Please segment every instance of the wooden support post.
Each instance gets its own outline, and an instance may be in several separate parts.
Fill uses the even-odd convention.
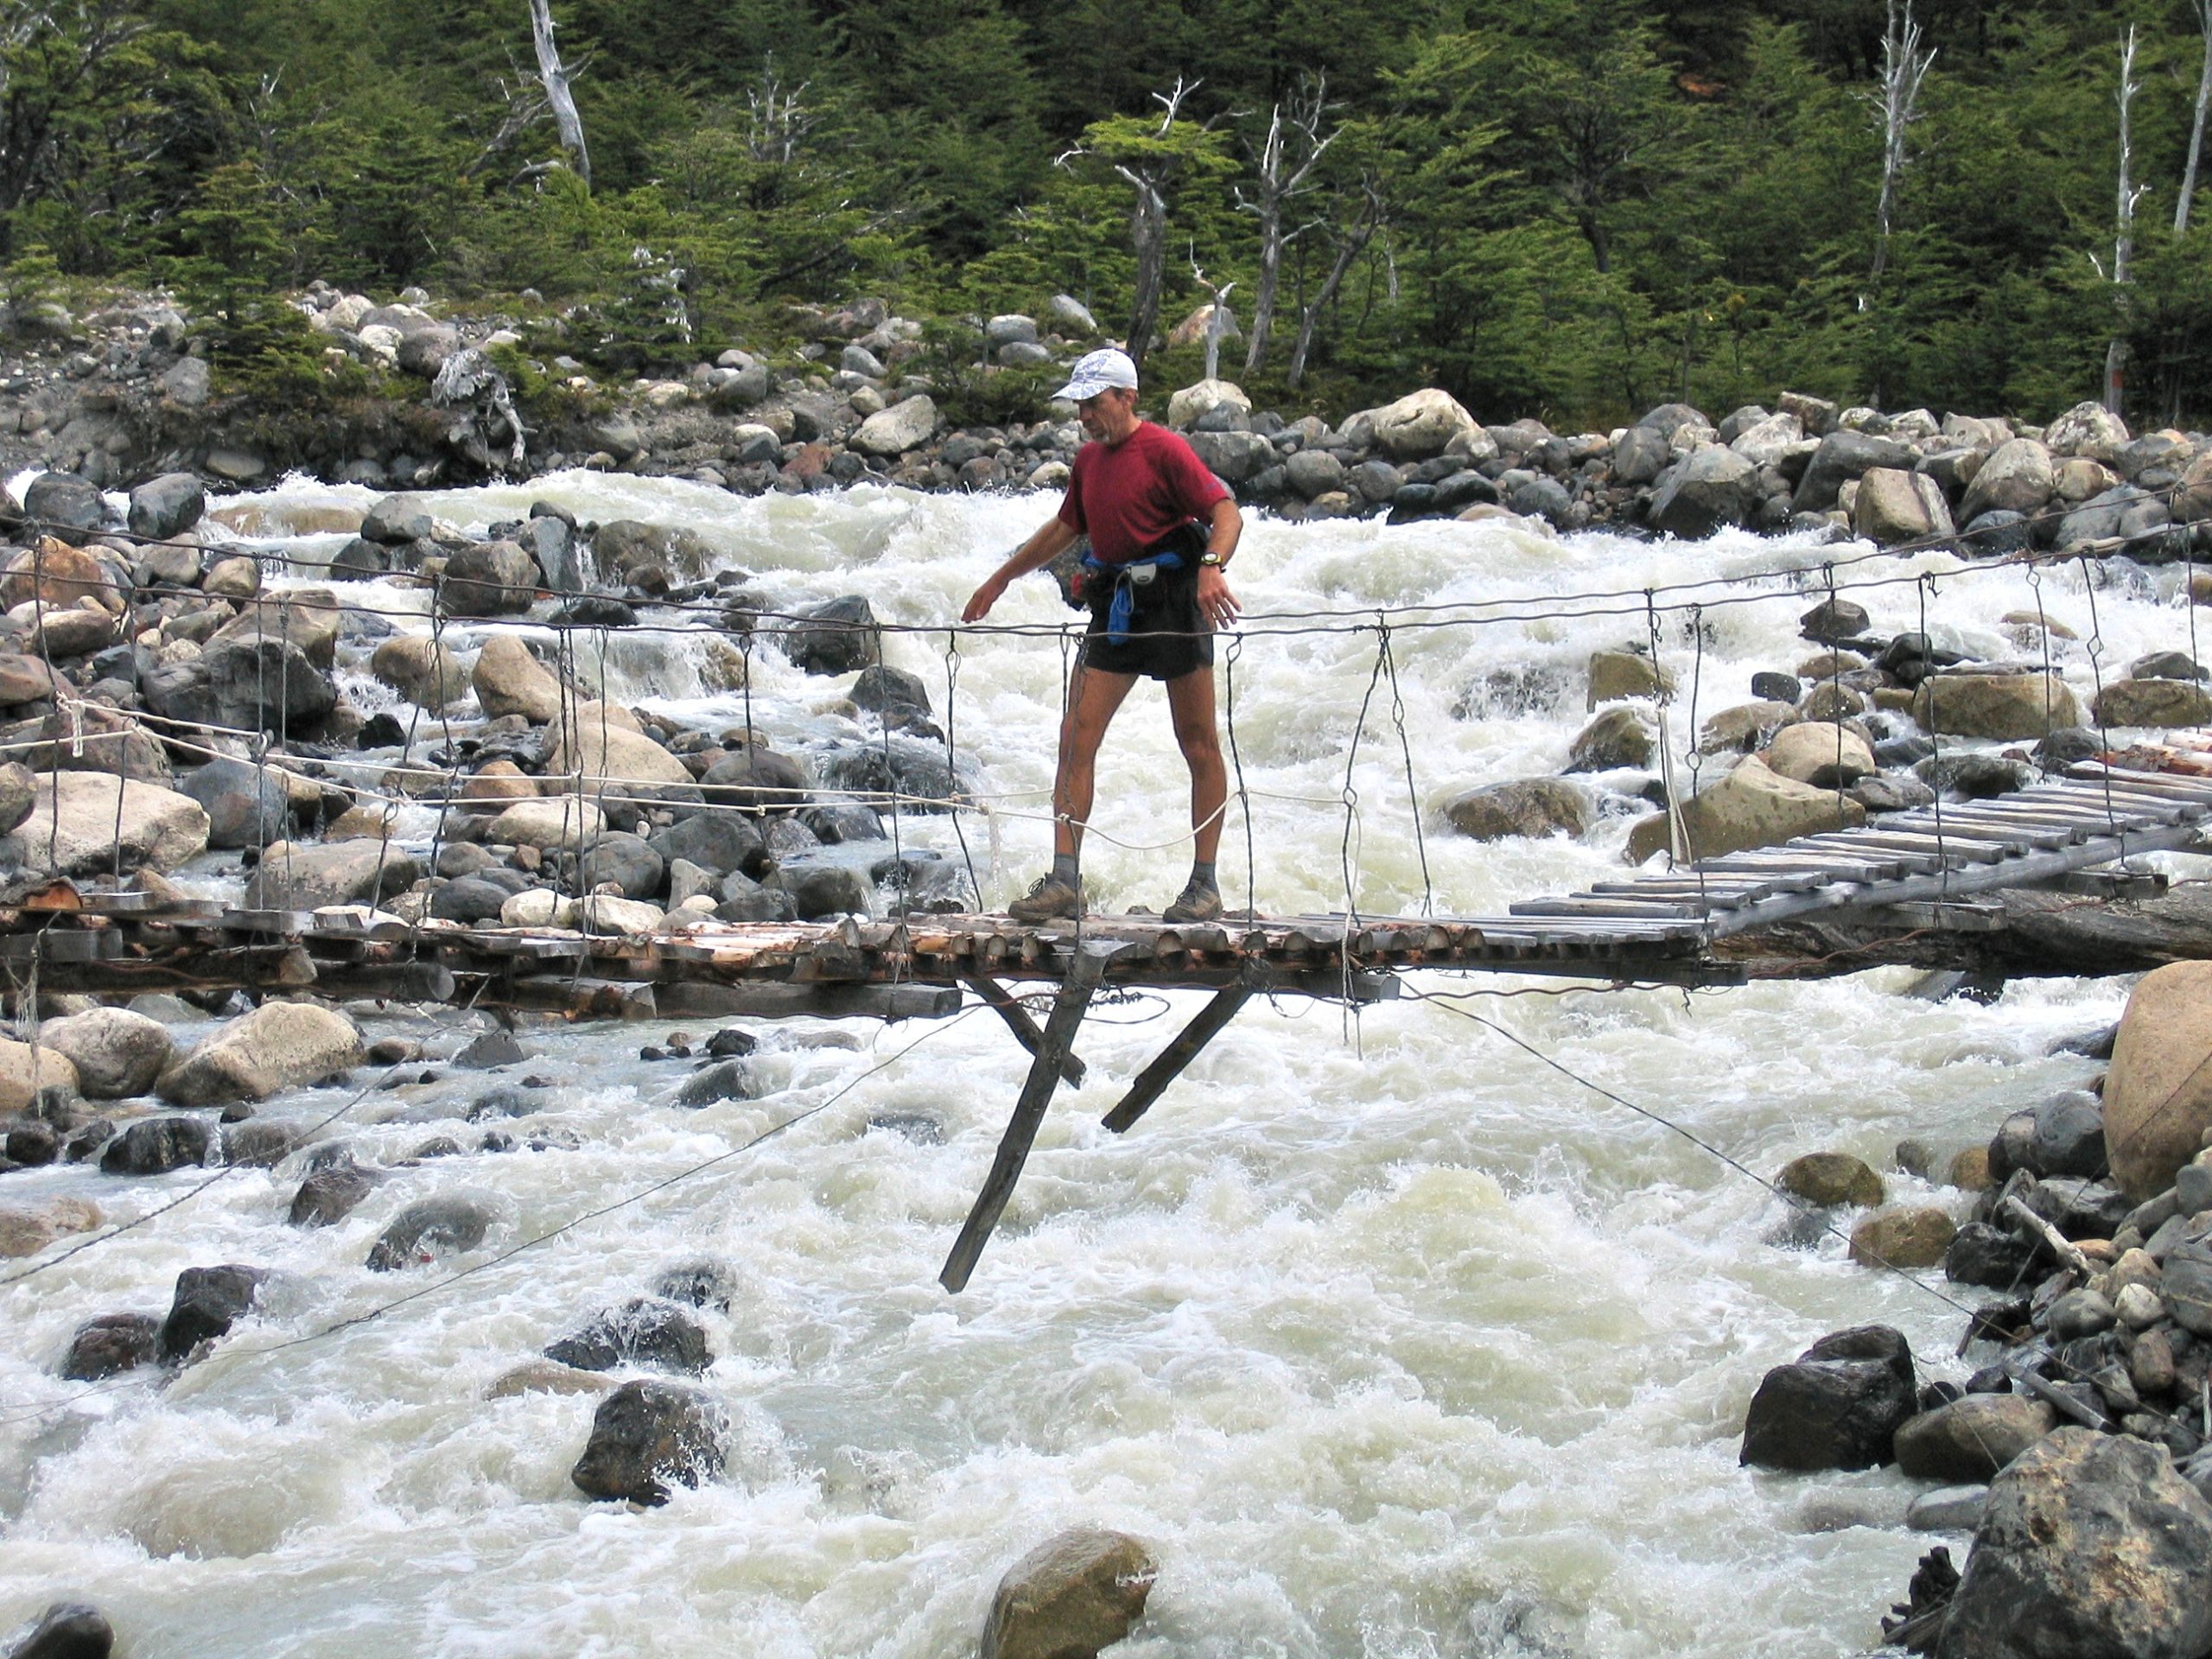
[[[952,1294],[963,1289],[1013,1192],[1059,1077],[1062,1062],[1116,945],[1088,942],[1077,949],[1041,1035],[1038,1049],[988,1177],[940,1274],[940,1282]]]
[[[1043,1033],[1027,1010],[1001,984],[986,975],[962,976],[961,982],[1000,1014],[1022,1047],[1034,1058],[1043,1041]],[[1071,1052],[1061,1058],[1059,1074],[1071,1086],[1080,1087],[1087,1071],[1084,1062]]]
[[[1141,1072],[1122,1100],[1103,1120],[1103,1127],[1118,1134],[1125,1131],[1134,1124],[1214,1037],[1227,1026],[1253,994],[1248,988],[1238,986],[1217,992],[1182,1032]]]

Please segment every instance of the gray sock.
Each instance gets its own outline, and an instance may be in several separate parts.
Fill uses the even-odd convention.
[[[1194,861],[1190,880],[1192,884],[1211,892],[1218,892],[1215,863],[1211,861]]]
[[[1051,874],[1052,879],[1071,887],[1077,885],[1078,878],[1077,859],[1075,854],[1054,854]]]

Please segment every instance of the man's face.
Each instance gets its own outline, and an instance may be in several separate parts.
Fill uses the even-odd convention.
[[[1109,388],[1090,397],[1080,400],[1077,406],[1078,420],[1086,435],[1095,441],[1106,441],[1125,435],[1137,397],[1134,389]]]

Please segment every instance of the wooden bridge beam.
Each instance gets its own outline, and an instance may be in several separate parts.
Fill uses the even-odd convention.
[[[986,1179],[940,1274],[940,1282],[952,1294],[963,1289],[1012,1193],[1062,1072],[1062,1064],[1116,945],[1088,941],[1076,949],[1046,1022],[1026,1081]]]
[[[1116,1106],[1102,1120],[1103,1127],[1118,1134],[1124,1132],[1138,1120],[1212,1039],[1228,1025],[1253,994],[1249,988],[1239,985],[1217,993],[1182,1031],[1141,1073]]]
[[[963,976],[960,982],[1001,1015],[1017,1040],[1033,1057],[1039,1052],[1045,1035],[1024,1007],[999,982],[986,975]],[[1059,1074],[1071,1087],[1080,1087],[1087,1071],[1084,1062],[1071,1052],[1061,1057]]]

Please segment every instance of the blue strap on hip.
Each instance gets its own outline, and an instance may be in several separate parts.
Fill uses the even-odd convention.
[[[1185,561],[1176,551],[1163,550],[1112,565],[1098,559],[1093,552],[1086,550],[1080,561],[1087,573],[1112,577],[1114,585],[1107,620],[1107,639],[1117,645],[1126,641],[1135,607],[1135,582],[1130,573],[1137,566],[1148,566],[1159,570],[1175,570],[1184,567]]]

